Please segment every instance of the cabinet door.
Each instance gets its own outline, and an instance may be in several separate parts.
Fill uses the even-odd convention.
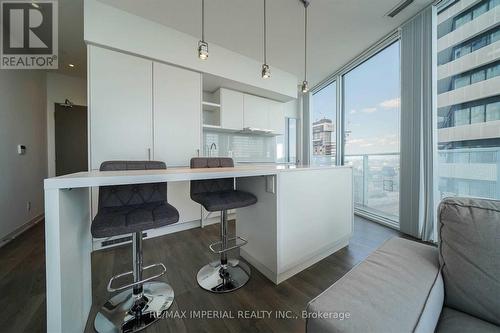
[[[154,158],[165,162],[169,166],[189,166],[190,159],[195,156],[201,145],[201,75],[195,72],[155,62],[153,66],[154,104]]]
[[[244,127],[250,127],[256,129],[268,129],[268,112],[269,104],[266,99],[251,95],[244,94]]]
[[[190,159],[196,155],[201,143],[201,75],[195,72],[155,62],[153,66],[153,94],[154,150],[154,159],[164,161],[168,167],[179,166],[189,166]],[[189,192],[190,182],[169,182],[168,187],[168,202],[178,209],[180,215],[179,222],[186,222],[201,219],[200,205],[191,200]]]
[[[98,169],[101,163],[106,160],[148,160],[152,143],[152,62],[141,58],[89,45],[89,84],[90,106],[89,110],[91,169]]]
[[[268,115],[269,129],[273,131],[273,133],[278,134],[284,134],[285,130],[285,119],[284,115],[283,104],[279,102],[273,101],[269,101],[270,105],[268,111]]]
[[[222,128],[239,130],[243,129],[243,114],[244,100],[243,93],[231,90],[225,89],[220,89],[220,97],[221,111],[220,115],[221,119],[221,126]]]

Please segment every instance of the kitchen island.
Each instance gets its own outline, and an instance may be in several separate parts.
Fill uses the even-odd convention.
[[[47,332],[83,332],[92,303],[91,274],[91,264],[92,238],[90,232],[91,215],[90,208],[90,188],[95,186],[184,181],[205,179],[236,178],[236,185],[238,189],[253,193],[258,199],[257,204],[236,210],[236,233],[249,241],[241,250],[241,256],[274,283],[279,283],[347,245],[352,234],[353,210],[352,169],[348,167],[326,166],[322,167],[278,165],[248,165],[231,168],[197,169],[181,168],[172,168],[164,170],[110,171],[104,172],[98,171],[82,172],[45,180],[45,212],[47,299]]]

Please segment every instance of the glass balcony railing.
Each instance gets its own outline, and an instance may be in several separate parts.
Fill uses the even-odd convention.
[[[451,196],[467,196],[500,199],[500,147],[487,148],[443,149],[438,151],[437,169],[439,182],[438,187],[440,198]],[[399,218],[399,190],[400,168],[400,153],[387,153],[383,154],[373,154],[345,155],[345,164],[353,167],[354,180],[354,200],[356,209],[393,221],[397,223]]]
[[[355,208],[381,217],[397,223],[399,219],[399,190],[400,168],[400,160],[399,153],[394,153],[372,154],[350,155],[345,155],[344,163],[353,167],[354,181],[354,196]]]

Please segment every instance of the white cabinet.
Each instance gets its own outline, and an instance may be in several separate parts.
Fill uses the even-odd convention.
[[[251,95],[244,94],[244,128],[248,128],[264,130],[268,130],[268,112],[269,104],[267,99]]]
[[[220,105],[220,124],[222,128],[226,129],[239,130],[243,129],[243,123],[244,94],[240,92],[235,91],[221,88],[219,91]]]
[[[284,120],[284,112],[283,103],[264,98],[224,88],[221,88],[214,93],[214,99],[216,103],[205,102],[204,117],[203,124],[207,126],[219,127],[224,130],[237,131],[247,128],[255,130],[263,130],[270,131],[274,134],[284,134],[285,127]]]
[[[89,45],[89,94],[90,98],[89,111],[91,169],[98,169],[101,163],[106,160],[146,160],[150,157],[152,146],[152,61]]]
[[[252,128],[272,131],[275,134],[284,134],[284,115],[282,103],[268,99],[251,95],[244,94],[244,128],[248,127]]]
[[[173,166],[189,166],[190,159],[197,155],[197,151],[201,145],[201,77],[199,73],[155,62],[153,66],[153,87],[154,91],[153,104],[154,142],[154,159],[166,162],[168,167]]]
[[[189,166],[190,159],[197,155],[197,151],[201,146],[201,75],[195,72],[155,62],[153,66],[153,113],[154,135],[154,159],[164,161],[168,167],[177,166]],[[193,221],[201,218],[200,206],[189,198],[190,182],[174,182],[168,184],[168,202],[178,209],[180,215],[179,222]]]
[[[274,101],[269,101],[270,105],[268,112],[268,129],[272,130],[276,134],[285,134],[285,125],[284,108],[283,103],[278,102]]]
[[[98,169],[102,161],[109,160],[157,160],[164,161],[168,167],[189,165],[190,158],[197,155],[197,151],[201,146],[201,75],[195,72],[121,53],[89,45],[90,152],[92,169]],[[189,194],[189,182],[168,183],[168,200],[180,213],[180,222],[199,220],[201,216],[200,206],[191,200]],[[92,192],[92,216],[96,215],[98,191],[96,187]]]

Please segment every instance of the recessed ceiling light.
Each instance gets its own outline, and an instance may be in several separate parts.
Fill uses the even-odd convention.
[[[69,65],[68,63],[68,66],[73,68],[74,66],[75,68],[75,65],[70,63]]]

